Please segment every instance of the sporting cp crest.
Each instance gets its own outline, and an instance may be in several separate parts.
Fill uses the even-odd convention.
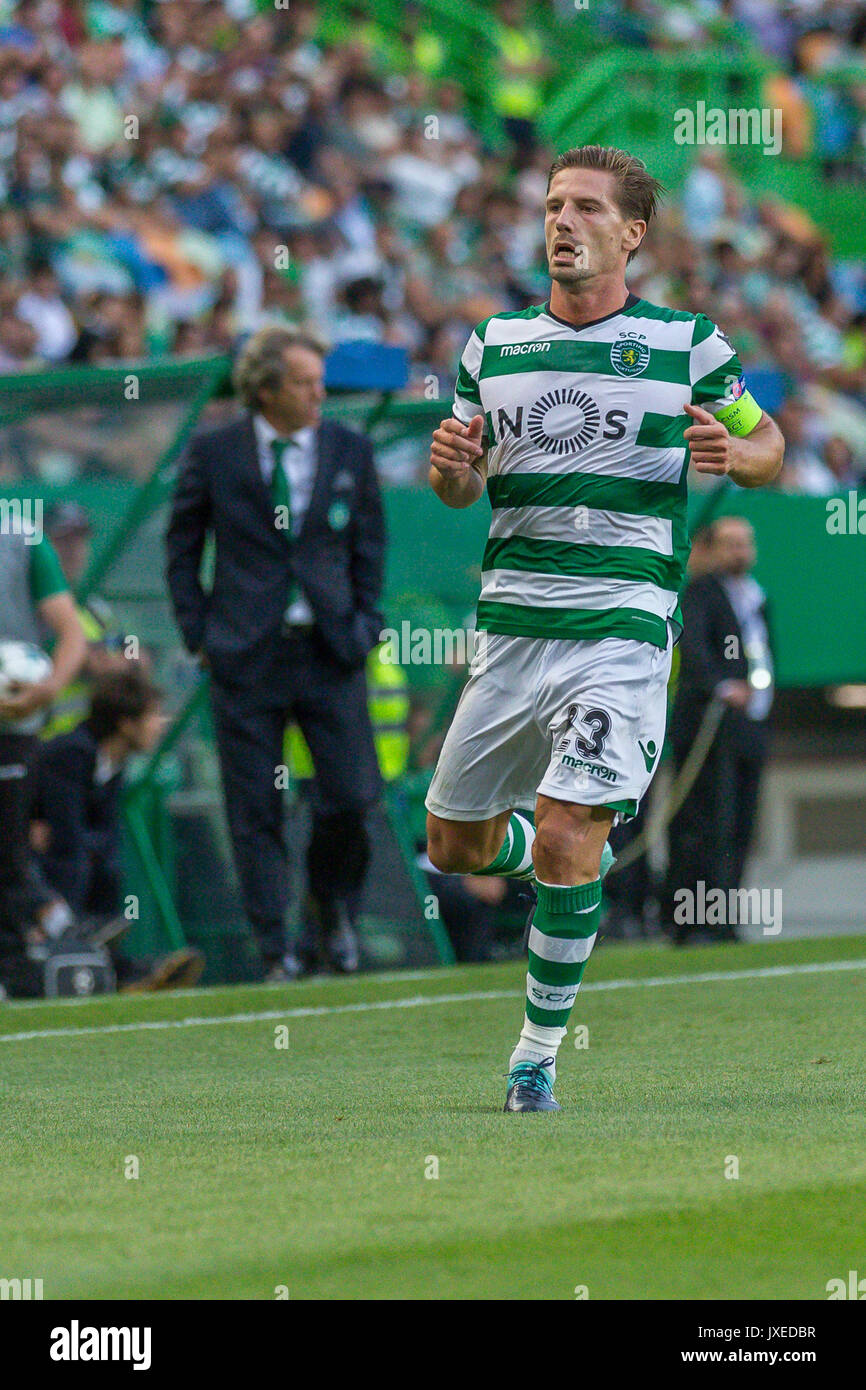
[[[634,334],[623,336],[611,346],[610,358],[612,366],[617,373],[624,376],[635,376],[645,371],[650,359],[650,352],[643,335]]]

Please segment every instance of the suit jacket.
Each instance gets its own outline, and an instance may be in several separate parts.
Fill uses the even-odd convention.
[[[196,436],[191,444],[177,484],[167,536],[167,578],[176,618],[186,645],[192,653],[204,649],[217,682],[248,690],[267,680],[280,658],[283,617],[292,579],[308,597],[319,639],[341,667],[360,668],[384,625],[378,608],[383,580],[385,533],[382,503],[371,445],[363,436],[331,420],[323,420],[316,434],[317,464],[310,504],[298,534],[292,539],[275,526],[272,496],[262,475],[251,414],[246,413],[234,421]],[[206,593],[199,576],[203,546],[209,533],[216,543],[212,590]]]
[[[683,747],[693,741],[708,703],[716,687],[723,681],[748,679],[748,663],[743,647],[742,632],[734,610],[722,584],[715,575],[705,574],[690,582],[682,595],[683,631],[679,646],[680,652],[679,678],[670,721],[670,733],[673,744]],[[762,752],[766,742],[766,723],[749,719],[742,711],[730,709],[724,715],[718,738],[733,740],[735,746],[745,751]],[[736,655],[728,656],[731,636],[737,638]],[[766,602],[761,609],[769,630]]]

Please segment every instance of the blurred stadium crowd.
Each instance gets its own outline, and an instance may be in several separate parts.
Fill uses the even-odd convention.
[[[461,88],[449,73],[448,52],[423,5],[407,4],[402,42],[378,28],[361,6],[347,5],[341,38],[308,0],[263,10],[243,0],[4,0],[0,19],[0,371],[230,351],[264,320],[314,324],[333,341],[359,339],[404,346],[411,357],[410,395],[422,396],[432,375],[447,400],[468,333],[487,314],[540,302],[548,292],[540,210],[553,151],[537,141],[533,126],[557,69],[522,0],[498,0],[498,79],[491,99],[508,138],[505,154],[486,148]],[[631,288],[658,303],[706,312],[727,331],[789,441],[781,489],[823,495],[859,485],[866,472],[866,261],[834,262],[819,229],[796,207],[752,197],[718,147],[704,148],[632,266]],[[585,19],[613,41],[662,48],[702,45],[734,26],[751,35],[776,67],[767,96],[784,111],[786,153],[815,152],[857,165],[866,131],[866,81],[838,96],[810,80],[815,73],[864,61],[866,5],[828,0],[698,0],[692,4],[598,0]]]

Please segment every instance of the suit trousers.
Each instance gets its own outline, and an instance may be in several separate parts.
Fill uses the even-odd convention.
[[[245,912],[255,932],[266,966],[277,963],[285,952],[285,916],[288,899],[288,870],[283,821],[283,796],[278,771],[284,764],[284,731],[290,719],[296,720],[309,746],[316,776],[313,829],[306,860],[311,894],[324,905],[361,889],[370,855],[365,812],[379,797],[381,782],[367,705],[365,667],[346,671],[326,650],[314,630],[299,630],[284,638],[281,656],[268,687],[248,691],[212,681],[211,695],[227,816]]]
[[[761,778],[765,761],[764,740],[747,743],[733,738],[723,729],[698,775],[692,788],[669,827],[669,860],[663,906],[664,915],[673,920],[676,890],[685,888],[698,895],[697,883],[702,880],[707,890],[718,888],[726,893],[741,886],[746,861],[753,833]],[[690,751],[690,745],[673,744],[675,770],[678,775]]]

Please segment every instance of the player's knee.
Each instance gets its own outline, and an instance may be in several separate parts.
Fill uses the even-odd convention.
[[[549,825],[537,829],[533,853],[534,862],[537,874],[544,881],[561,881],[562,876],[571,866],[575,856],[575,837],[570,827],[561,825]]]
[[[451,866],[454,855],[454,845],[447,827],[428,814],[427,823],[427,855],[434,867],[441,872],[445,873],[454,872]]]
[[[434,867],[442,873],[466,874],[476,871],[487,862],[472,843],[461,830],[461,826],[443,822],[433,816],[428,816],[427,827],[427,854]]]
[[[569,882],[589,881],[597,875],[598,865],[595,861],[598,857],[590,840],[590,822],[566,816],[548,816],[537,825],[533,854],[536,873],[542,881],[559,882]]]

